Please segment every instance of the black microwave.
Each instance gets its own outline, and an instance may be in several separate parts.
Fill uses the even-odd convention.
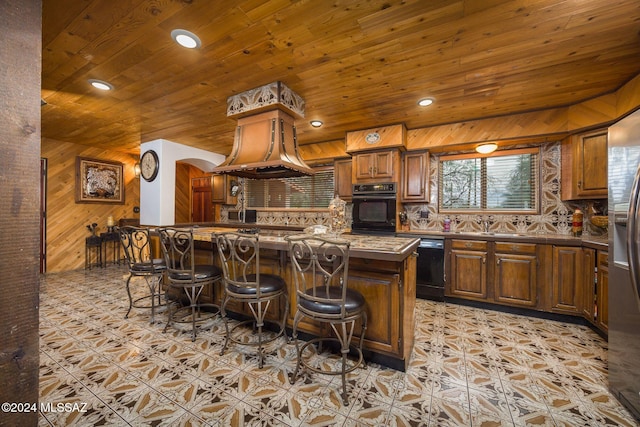
[[[396,183],[382,183],[380,184],[357,184],[353,185],[353,194],[352,201],[353,205],[352,218],[352,232],[359,234],[391,234],[396,232],[396,204],[397,200]]]

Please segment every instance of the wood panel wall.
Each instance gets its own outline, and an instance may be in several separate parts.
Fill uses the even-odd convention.
[[[85,238],[91,235],[85,226],[92,223],[98,223],[97,232],[105,232],[107,217],[112,214],[116,222],[121,218],[139,218],[139,214],[134,213],[134,207],[140,204],[140,184],[134,173],[134,165],[138,160],[137,156],[116,151],[108,151],[87,146],[52,140],[43,140],[41,146],[41,156],[48,159],[47,184],[47,233],[46,240],[47,262],[46,268],[48,272],[64,271],[84,268],[85,258]],[[75,164],[77,156],[122,162],[124,166],[125,192],[125,204],[75,203]]]
[[[40,137],[41,15],[41,1],[3,0],[0,4],[0,27],[7,33],[0,45],[0,57],[3,63],[0,75],[0,90],[2,127],[0,127],[0,222],[2,229],[0,241],[0,401],[5,402],[23,402],[37,405],[39,393],[39,336],[38,332],[39,312],[39,255]],[[0,415],[0,426],[33,426],[38,424],[38,411],[3,411]]]

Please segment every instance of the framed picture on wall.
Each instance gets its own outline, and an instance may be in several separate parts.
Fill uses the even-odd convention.
[[[122,163],[118,162],[95,159],[76,157],[76,195],[75,199],[76,203],[103,203],[124,204],[124,178],[123,174],[124,168]]]

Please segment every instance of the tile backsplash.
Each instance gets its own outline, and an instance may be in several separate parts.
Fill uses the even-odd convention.
[[[409,223],[409,229],[413,231],[442,231],[445,218],[449,217],[451,221],[451,231],[482,231],[482,221],[490,221],[490,231],[500,233],[559,234],[570,235],[572,214],[577,207],[585,212],[583,235],[600,235],[607,234],[604,230],[590,225],[588,221],[590,209],[593,205],[600,212],[607,201],[582,201],[562,202],[560,193],[561,173],[561,146],[559,142],[541,145],[541,215],[495,214],[446,214],[438,212],[438,155],[430,156],[430,203],[405,204]],[[295,226],[302,227],[317,224],[329,226],[329,214],[325,211],[258,211],[257,225]],[[229,210],[239,209],[240,206],[232,207],[224,206],[221,213],[223,223],[227,222]],[[351,204],[347,204],[347,218],[351,221]],[[428,218],[421,218],[421,211],[428,211]]]

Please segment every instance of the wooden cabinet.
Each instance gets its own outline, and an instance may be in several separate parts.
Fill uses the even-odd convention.
[[[421,152],[403,152],[402,159],[401,196],[401,202],[429,202],[429,190],[428,186],[429,180],[429,156],[428,152],[423,151]]]
[[[596,310],[595,306],[596,302],[596,250],[589,248],[583,248],[583,271],[582,275],[583,301],[582,313],[583,317],[593,323],[595,318]]]
[[[502,303],[520,306],[537,307],[537,275],[538,263],[535,244],[524,243],[496,242],[495,246],[493,283],[494,287],[494,301]]]
[[[579,247],[566,247],[553,245],[553,259],[552,263],[553,273],[551,288],[551,304],[550,311],[559,313],[575,315],[582,315],[582,305],[584,300],[583,291],[583,249]]]
[[[447,295],[480,300],[486,300],[488,295],[487,292],[487,267],[488,245],[487,241],[465,240],[460,240],[455,239],[451,241],[450,257],[450,270],[449,277],[450,279],[446,285]]]
[[[606,198],[608,193],[607,162],[607,128],[571,136],[562,142],[562,164],[561,195],[563,200]]]
[[[212,188],[212,202],[217,203],[235,205],[237,202],[237,197],[233,194],[237,194],[238,188],[238,178],[232,176],[216,174],[212,176],[213,181]]]
[[[596,304],[597,310],[594,314],[595,324],[599,329],[605,333],[608,333],[608,282],[609,275],[608,264],[608,252],[602,251],[597,251],[596,300]]]
[[[335,193],[344,201],[352,201],[352,160],[350,159],[339,159],[334,162],[334,185]]]
[[[354,182],[374,182],[387,181],[392,182],[397,181],[395,171],[399,169],[399,150],[385,150],[383,151],[378,151],[359,153],[352,157],[353,165],[352,177]]]

